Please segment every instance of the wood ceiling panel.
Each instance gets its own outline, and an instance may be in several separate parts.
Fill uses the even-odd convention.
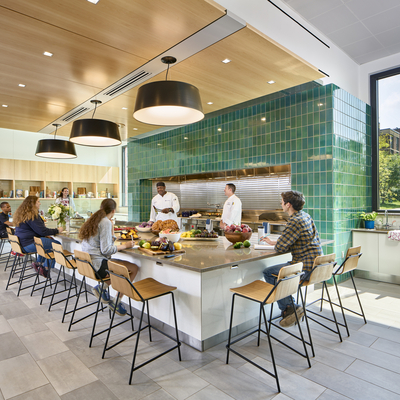
[[[2,6],[28,16],[33,19],[45,22],[84,37],[103,43],[131,54],[150,59],[191,35],[224,14],[223,10],[214,3],[201,0],[159,0],[155,1],[147,0],[123,0],[101,1],[96,5],[83,0],[18,0],[2,0]]]

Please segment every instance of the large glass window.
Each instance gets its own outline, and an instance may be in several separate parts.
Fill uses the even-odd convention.
[[[122,147],[122,193],[121,206],[128,206],[128,149],[126,145]]]
[[[400,67],[392,70],[377,74],[371,76],[371,95],[372,117],[372,131],[373,171],[373,209],[400,209],[400,96]]]

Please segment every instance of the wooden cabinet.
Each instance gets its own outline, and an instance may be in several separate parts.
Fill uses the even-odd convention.
[[[58,191],[63,187],[68,187],[70,192],[77,191],[77,187],[86,187],[86,193],[92,192],[95,197],[102,191],[107,190],[116,199],[119,194],[119,167],[114,167],[96,166],[90,165],[59,163],[57,162],[46,162],[23,160],[0,159],[0,190],[7,194],[13,191],[15,198],[15,189],[22,189],[24,196],[27,189],[29,192],[30,186],[40,187],[44,192],[47,186],[50,191]]]
[[[12,180],[14,179],[15,171],[14,164],[15,166],[14,160],[2,159],[0,159],[0,179]]]
[[[15,170],[14,175],[14,179],[17,180],[27,181],[31,180],[30,161],[22,160],[14,160],[14,166]]]

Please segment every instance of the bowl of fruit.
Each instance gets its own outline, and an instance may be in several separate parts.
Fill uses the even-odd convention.
[[[228,241],[234,244],[238,242],[243,242],[250,239],[252,235],[252,231],[250,227],[245,224],[241,224],[243,225],[230,225],[225,227],[224,234]]]
[[[140,225],[136,226],[137,231],[145,233],[147,232],[151,232],[151,230],[153,223],[154,222],[150,221],[148,222],[142,222]]]
[[[172,229],[167,229],[159,232],[159,237],[161,238],[165,238],[168,240],[173,242],[174,243],[179,241],[181,234],[181,232],[177,231],[172,231]]]

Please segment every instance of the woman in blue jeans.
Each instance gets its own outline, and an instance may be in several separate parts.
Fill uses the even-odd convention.
[[[36,252],[36,247],[34,241],[34,237],[40,237],[45,251],[52,250],[52,242],[60,243],[59,242],[46,236],[55,235],[63,231],[62,227],[51,229],[47,228],[39,214],[39,209],[41,204],[39,198],[35,196],[28,196],[18,208],[14,215],[13,221],[15,225],[15,233],[19,240],[24,251],[29,252]],[[44,257],[38,256],[37,260],[40,265],[44,263],[45,267],[53,268],[56,260],[45,260]],[[32,265],[36,270],[40,270],[38,265],[34,264]]]

